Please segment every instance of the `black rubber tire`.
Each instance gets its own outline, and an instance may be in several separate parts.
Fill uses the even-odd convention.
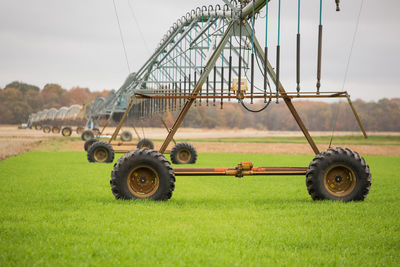
[[[59,134],[60,132],[60,128],[56,126],[54,126],[53,128],[52,126],[51,132],[55,134]]]
[[[111,190],[116,199],[122,199],[126,200],[131,199],[149,199],[159,201],[165,201],[171,198],[175,187],[175,175],[170,163],[162,154],[157,151],[150,149],[141,149],[129,152],[120,158],[114,166],[111,176],[110,184],[111,186]],[[158,177],[158,187],[155,192],[151,193],[145,197],[141,197],[132,193],[128,186],[129,173],[137,167],[148,167],[153,169],[156,173]]]
[[[123,131],[120,135],[121,142],[122,141],[127,142],[132,141],[132,133],[129,131]]]
[[[339,147],[337,148],[331,148],[318,154],[309,165],[306,174],[306,184],[308,192],[313,200],[338,200],[346,202],[351,201],[363,201],[367,196],[371,186],[371,175],[369,167],[365,160],[358,153],[346,148],[344,149]],[[344,195],[338,196],[329,191],[324,184],[325,177],[330,169],[337,165],[342,166],[352,171],[355,177],[355,184],[353,188],[350,188],[349,192]]]
[[[97,139],[93,138],[92,139],[88,139],[90,140],[85,141],[84,146],[84,150],[87,151],[88,151],[88,150],[94,143],[98,141]]]
[[[154,145],[152,141],[149,139],[143,138],[145,139],[142,139],[138,142],[137,147],[138,149],[145,148],[150,149],[154,149]]]
[[[113,149],[112,146],[105,142],[99,141],[94,143],[88,148],[87,154],[87,158],[89,162],[109,163],[113,162],[115,154]],[[106,152],[106,157],[105,155],[104,160],[99,160],[96,156],[95,154],[98,153],[99,150],[103,150],[101,151]]]
[[[43,132],[46,133],[50,133],[51,131],[51,127],[49,126],[44,126],[43,128]]]
[[[72,128],[67,126],[68,127],[64,127],[61,131],[61,134],[64,136],[71,136],[72,132]]]
[[[197,152],[193,145],[192,145],[189,143],[177,143],[172,149],[170,153],[171,162],[175,164],[194,164],[197,160]],[[184,161],[182,161],[178,155],[182,150],[184,150],[190,153],[190,156],[188,160]]]
[[[82,132],[81,138],[83,141],[87,141],[87,140],[95,138],[94,137],[94,133],[90,130],[86,130]]]

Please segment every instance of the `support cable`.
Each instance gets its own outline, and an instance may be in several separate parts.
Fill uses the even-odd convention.
[[[149,54],[151,54],[151,52],[148,45],[146,41],[143,33],[133,10],[130,0],[127,0],[129,7],[130,11],[135,22],[140,35],[143,42],[148,53]]]
[[[116,18],[117,18],[118,26],[120,34],[121,41],[123,46],[124,53],[127,65],[128,71],[130,73],[131,73],[128,59],[127,52],[121,28],[120,23],[116,6],[115,1],[116,0],[113,0],[113,4],[115,12]]]

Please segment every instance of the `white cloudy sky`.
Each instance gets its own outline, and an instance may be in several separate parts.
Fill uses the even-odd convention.
[[[0,88],[12,81],[17,80],[43,87],[47,83],[58,83],[68,89],[74,86],[88,87],[92,90],[119,88],[128,74],[113,6],[112,0],[71,0],[67,1],[55,0],[0,0]],[[353,97],[370,101],[386,97],[400,97],[399,89],[400,79],[400,1],[392,0],[375,1],[365,0],[345,88]],[[155,48],[162,37],[176,19],[197,6],[222,3],[222,0],[155,0],[149,1],[126,0],[115,0],[117,5],[127,49],[131,70],[134,71],[142,65]],[[342,12],[335,13],[334,0],[324,0],[324,51],[322,81],[322,90],[341,90],[346,66],[361,0],[341,0]],[[302,88],[307,91],[315,89],[317,36],[319,0],[302,0]],[[295,89],[295,45],[297,0],[282,1],[282,31],[281,35],[282,57],[282,81],[289,92]],[[272,0],[270,6],[270,49],[273,50],[276,43],[276,19],[277,1]],[[262,44],[264,44],[265,19],[259,19],[257,23],[256,34]],[[129,9],[128,2],[132,5],[144,36],[144,42]]]

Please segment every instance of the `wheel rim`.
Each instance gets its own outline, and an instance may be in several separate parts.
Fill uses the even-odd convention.
[[[84,136],[84,140],[88,140],[92,138],[91,137],[90,133],[85,133]]]
[[[133,195],[140,198],[144,198],[148,197],[152,195],[156,192],[159,187],[159,178],[157,173],[152,167],[142,165],[135,168],[129,173],[127,181],[128,188]]]
[[[144,142],[142,143],[140,148],[149,148],[147,149],[151,148],[150,144],[146,142]]]
[[[71,135],[71,131],[67,128],[62,131],[64,131],[64,135],[69,136]]]
[[[80,134],[82,134],[84,129],[82,127],[78,127],[77,129],[77,133]]]
[[[189,150],[185,149],[181,149],[177,154],[177,157],[178,161],[182,163],[186,163],[190,161],[191,157],[191,152]]]
[[[52,132],[55,133],[59,133],[60,132],[59,128],[56,127],[52,129]]]
[[[342,197],[340,196],[345,196],[351,193],[355,187],[356,183],[356,177],[352,169],[344,165],[336,165],[329,168],[324,177],[324,185],[328,192],[335,196]]]
[[[97,148],[94,152],[94,159],[98,162],[102,162],[106,161],[106,160],[108,156],[108,152],[105,148],[101,147]]]
[[[48,133],[52,130],[48,127],[45,127],[44,130],[45,133]]]

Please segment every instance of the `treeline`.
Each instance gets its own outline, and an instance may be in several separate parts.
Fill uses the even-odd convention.
[[[57,84],[47,84],[41,89],[36,86],[16,81],[9,84],[3,89],[0,88],[0,124],[16,124],[26,122],[28,118],[29,114],[48,108],[59,108],[63,106],[69,106],[73,104],[83,104],[88,103],[100,96],[106,96],[109,92],[105,90],[101,92],[92,92],[87,88],[74,87],[69,90],[63,88]]]
[[[283,101],[278,104],[272,102],[264,111],[257,113],[248,112],[236,101],[224,102],[223,109],[220,109],[220,103],[217,102],[215,107],[211,102],[207,108],[204,101],[200,107],[198,103],[196,107],[190,110],[182,124],[184,127],[205,128],[252,128],[270,130],[299,130],[299,127]],[[293,101],[294,105],[303,121],[310,131],[331,131],[333,126],[337,131],[358,131],[359,127],[356,120],[346,99],[344,99],[339,102],[332,103],[309,101]],[[353,102],[355,108],[360,118],[363,125],[367,131],[400,131],[400,98],[396,99],[382,99],[377,102],[365,102],[361,100],[357,100]],[[156,119],[141,123],[145,126],[155,126],[160,127],[160,122]],[[173,120],[177,114],[166,114],[167,123],[172,126]],[[262,104],[252,106],[253,109],[261,108]]]
[[[69,91],[56,84],[47,84],[41,90],[39,87],[19,82],[11,82],[4,89],[0,89],[0,124],[14,124],[26,122],[29,114],[47,108],[66,106],[74,104],[83,104],[88,103],[100,96],[106,96],[110,91],[92,92],[87,88],[73,87]],[[300,130],[283,100],[278,104],[271,102],[268,108],[259,113],[252,113],[247,111],[236,101],[224,102],[222,110],[218,101],[214,107],[211,99],[208,106],[203,99],[202,104],[197,103],[196,107],[192,108],[187,115],[183,123],[183,127],[206,128],[251,128],[271,130]],[[335,130],[346,131],[357,131],[359,128],[346,99],[342,99],[340,102],[332,103],[309,101],[292,101],[308,129],[315,131],[330,131],[334,125]],[[368,102],[357,100],[353,102],[363,124],[367,131],[400,131],[400,98],[393,99],[382,99],[376,102]],[[160,121],[156,117],[135,123],[141,126],[163,127]],[[177,112],[164,114],[168,124],[172,126],[173,120],[177,116]],[[251,107],[253,109],[261,108],[262,102]]]

